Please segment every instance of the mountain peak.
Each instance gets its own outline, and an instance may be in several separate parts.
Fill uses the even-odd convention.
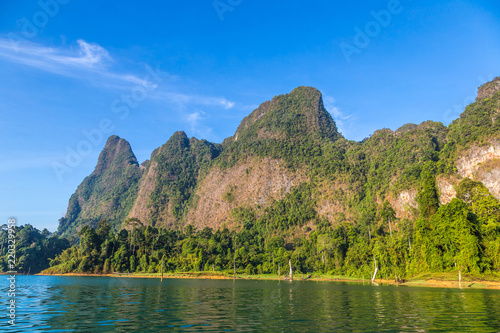
[[[399,134],[405,133],[414,129],[418,127],[419,126],[413,123],[408,123],[398,128],[395,132],[396,133],[401,133]]]
[[[319,96],[321,96],[322,95],[320,91],[317,88],[309,86],[299,86],[291,91],[290,94],[313,94]]]
[[[494,96],[499,90],[500,92],[500,77],[498,77],[493,80],[484,84],[478,88],[478,92],[476,101],[487,98],[490,98]]]
[[[131,198],[136,196],[138,182],[142,176],[142,172],[128,142],[120,137],[114,135],[109,137],[99,157],[97,164],[93,173],[84,179],[70,199],[66,215],[61,221],[57,232],[63,235],[75,234],[82,225],[96,226],[98,221],[104,218],[111,222],[116,228],[124,219],[131,207]]]
[[[102,174],[106,170],[110,168],[114,165],[119,164],[124,166],[132,164],[138,165],[137,159],[133,153],[129,142],[115,135],[111,135],[108,139],[99,157],[98,162],[94,171],[93,174],[98,175]]]
[[[317,88],[302,86],[295,89],[288,94],[275,96],[271,101],[267,101],[263,103],[254,111],[242,121],[235,134],[234,138],[235,142],[242,138],[253,140],[257,139],[302,137],[307,136],[319,138],[337,139],[340,135],[338,131],[335,123],[331,116],[324,107],[322,96],[321,92]]]
[[[190,141],[187,135],[184,131],[175,131],[165,144],[160,147],[155,149],[151,156],[151,160],[155,157],[166,153],[168,154],[172,154],[175,152],[182,152],[186,148],[190,146]]]

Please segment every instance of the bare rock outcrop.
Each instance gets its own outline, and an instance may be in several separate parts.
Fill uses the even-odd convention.
[[[498,77],[494,79],[494,80],[487,83],[478,88],[478,92],[476,101],[487,98],[490,98],[494,96],[499,90],[500,92],[500,77]]]
[[[499,199],[500,199],[500,159],[492,159],[481,164],[477,170],[474,175],[474,179],[481,182],[488,188],[492,195]]]
[[[130,212],[127,218],[138,218],[142,223],[149,221],[151,217],[151,210],[149,206],[149,197],[156,185],[158,176],[158,164],[156,161],[152,161],[146,173],[144,173],[139,186],[138,195]]]
[[[389,200],[394,209],[396,213],[396,218],[409,218],[413,217],[413,211],[419,207],[416,200],[417,194],[417,190],[413,189],[408,189],[402,191],[398,193],[396,200]]]
[[[461,177],[467,177],[472,178],[474,174],[478,169],[481,163],[491,160],[500,158],[500,141],[491,141],[489,145],[481,146],[474,146],[466,151],[462,155],[456,162],[456,166],[459,173]]]
[[[492,140],[488,145],[480,146],[474,146],[466,151],[456,162],[456,166],[459,174],[462,178],[468,177],[475,180],[480,181],[485,185],[496,198],[500,199],[500,141]]]
[[[436,184],[438,188],[440,196],[440,203],[444,205],[449,203],[453,200],[452,199],[456,197],[456,193],[455,186],[458,184],[459,180],[455,178],[449,177],[439,176],[436,180]]]
[[[231,209],[238,207],[265,207],[274,200],[279,200],[294,187],[308,180],[302,171],[291,172],[282,161],[269,158],[253,158],[227,169],[213,168],[207,176],[202,180],[195,193],[195,202],[187,217],[187,223],[200,228],[206,227],[219,228],[228,220]]]

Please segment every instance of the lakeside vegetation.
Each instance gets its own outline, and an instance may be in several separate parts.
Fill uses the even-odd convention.
[[[450,178],[450,187],[462,178],[457,172],[456,161],[466,149],[483,144],[492,144],[498,132],[497,111],[500,104],[500,91],[467,107],[462,116],[447,127],[440,123],[428,121],[419,125],[407,124],[395,131],[383,128],[361,142],[347,141],[337,130],[335,123],[323,105],[320,92],[313,88],[302,87],[265,103],[243,120],[235,135],[220,144],[189,138],[182,132],[175,133],[167,143],[153,152],[151,160],[139,165],[128,143],[115,136],[109,138],[93,173],[84,180],[70,200],[67,216],[60,220],[58,234],[72,239],[63,244],[45,235],[20,243],[21,256],[44,256],[36,268],[25,258],[22,272],[44,270],[48,273],[158,273],[163,261],[165,272],[217,272],[221,274],[270,275],[285,275],[290,261],[297,275],[330,275],[369,279],[376,269],[379,278],[402,280],[424,274],[468,274],[479,277],[500,277],[500,203],[483,184],[465,177],[447,196],[449,203],[442,205],[436,179]],[[303,183],[280,189],[282,195],[257,200],[248,193],[235,190],[246,181],[234,168],[253,159],[257,162],[267,158],[282,163],[291,172],[297,171]],[[208,174],[221,171],[229,186],[222,195],[200,185]],[[201,197],[215,203],[208,210],[223,206],[228,209],[217,212],[219,221],[208,220],[206,214],[195,209]],[[6,260],[2,257],[0,269],[6,270]],[[282,177],[282,171],[273,171],[276,179]],[[255,171],[250,167],[245,170],[247,176]],[[264,180],[254,186],[269,186]],[[138,192],[144,181],[143,192],[139,197]],[[402,192],[409,198],[399,200]],[[127,216],[144,217],[142,221]],[[195,226],[212,225],[214,229]],[[487,163],[498,163],[494,158]],[[134,206],[137,212],[129,214]]]
[[[16,265],[15,269],[9,269],[8,264],[8,259],[13,259],[12,257],[8,258],[9,243],[9,234],[7,225],[2,225],[0,232],[0,272],[16,271],[23,274],[36,274],[49,267],[50,262],[50,258],[54,258],[66,249],[70,247],[70,242],[66,239],[60,238],[56,235],[52,235],[46,228],[42,232],[31,225],[27,224],[22,226],[16,227],[15,240],[15,257]]]
[[[479,277],[500,276],[500,202],[489,193],[482,183],[464,179],[457,188],[457,197],[448,204],[440,206],[434,177],[430,175],[425,178],[418,196],[420,211],[419,218],[415,221],[395,219],[394,209],[387,202],[377,208],[373,221],[364,218],[358,225],[341,224],[334,226],[319,218],[313,206],[310,190],[307,186],[298,187],[283,199],[268,207],[259,218],[253,210],[240,208],[232,211],[233,216],[242,226],[240,230],[225,229],[214,231],[208,228],[197,230],[189,224],[183,231],[145,226],[136,219],[128,219],[129,230],[123,228],[119,233],[112,232],[108,222],[102,219],[95,229],[85,226],[79,232],[80,243],[66,250],[49,262],[51,266],[45,273],[97,273],[128,272],[155,273],[160,272],[163,259],[165,272],[205,272],[212,271],[232,274],[235,267],[237,274],[274,274],[287,275],[289,259],[296,275],[325,274],[369,279],[377,265],[379,278],[401,280],[426,273],[459,272]],[[307,224],[314,220],[313,231]],[[308,231],[307,238],[300,231]]]

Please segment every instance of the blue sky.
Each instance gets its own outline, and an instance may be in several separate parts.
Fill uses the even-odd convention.
[[[233,134],[242,118],[264,101],[302,85],[313,86],[322,91],[326,105],[346,139],[361,140],[380,128],[396,129],[406,123],[433,120],[449,124],[474,98],[479,85],[500,75],[500,4],[496,1],[359,1],[351,3],[332,1],[191,0],[177,1],[87,1],[67,0],[25,1],[5,0],[0,3],[0,189],[0,225],[13,215],[22,224],[29,223],[40,229],[57,230],[57,220],[64,215],[69,198],[83,178],[91,173],[107,137],[116,134],[128,140],[141,163],[177,130],[184,130],[188,135],[219,142]]]

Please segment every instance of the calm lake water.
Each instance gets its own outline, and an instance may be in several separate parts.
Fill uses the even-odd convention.
[[[15,332],[145,332],[196,331],[213,332],[236,331],[277,332],[500,332],[500,291],[484,290],[464,290],[367,285],[348,283],[301,281],[288,282],[284,281],[216,280],[164,279],[162,284],[159,279],[146,279],[90,277],[17,276],[17,325],[9,330],[5,317],[6,313],[1,315],[0,331]],[[2,303],[7,304],[6,281],[3,286]]]

